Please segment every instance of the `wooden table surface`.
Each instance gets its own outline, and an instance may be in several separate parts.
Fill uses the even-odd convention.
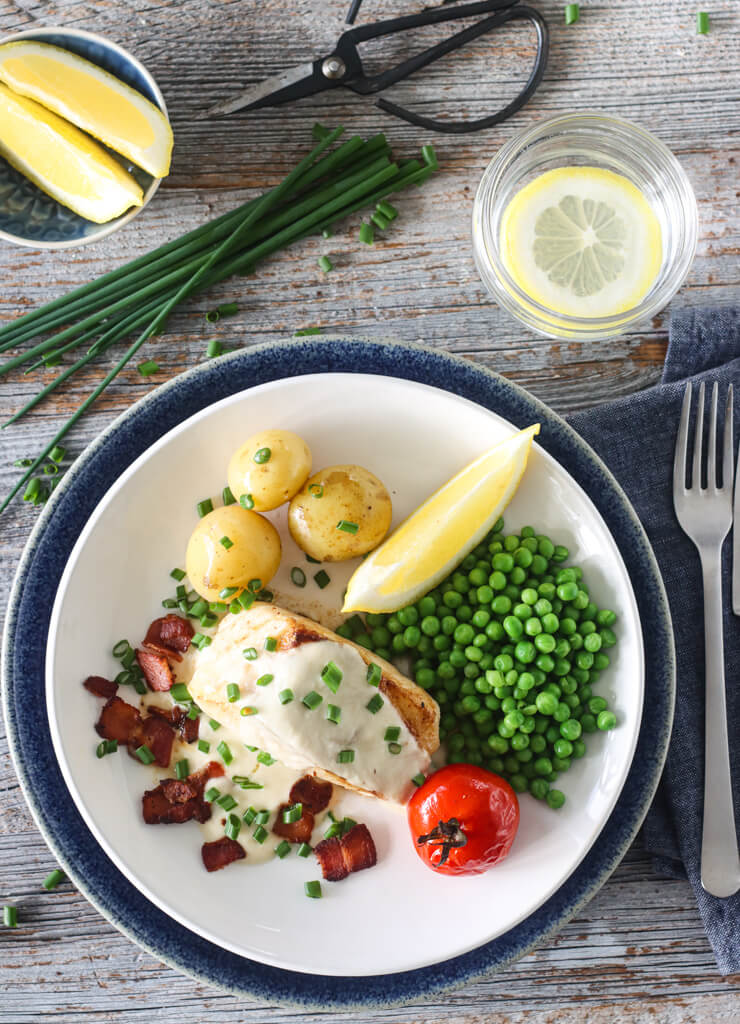
[[[667,0],[619,0],[582,4],[579,24],[565,28],[562,3],[533,0],[552,25],[551,57],[544,83],[528,107],[505,125],[467,137],[434,136],[442,169],[427,185],[400,198],[401,216],[383,241],[371,248],[357,244],[357,217],[329,241],[311,239],[267,262],[253,278],[235,280],[184,306],[171,318],[165,335],[146,346],[162,370],[147,381],[127,368],[68,439],[77,454],[113,417],[165,379],[205,359],[206,339],[217,336],[232,348],[282,338],[309,324],[348,334],[416,340],[465,355],[523,384],[562,413],[647,387],[659,378],[669,329],[667,312],[619,339],[591,344],[556,342],[533,336],[489,301],[472,263],[470,239],[471,204],[482,171],[501,144],[522,128],[559,112],[591,108],[634,119],[657,134],[678,155],[696,191],[701,225],[698,253],[687,282],[670,307],[740,300],[740,5],[734,0],[716,0],[708,7],[713,24],[707,37],[695,35],[695,5]],[[376,110],[371,101],[342,90],[286,108],[236,115],[216,123],[193,120],[196,111],[248,84],[328,50],[341,30],[345,0],[0,0],[0,35],[31,27],[59,24],[101,33],[131,50],[154,73],[169,104],[176,142],[172,172],[149,207],[136,221],[106,241],[61,255],[0,244],[0,321],[8,320],[192,228],[279,180],[309,144],[310,127],[316,119],[366,134],[383,129],[400,155],[412,155],[430,136]],[[643,1022],[729,1022],[740,1017],[740,979],[719,976],[687,883],[657,878],[637,844],[594,900],[557,937],[504,972],[431,1003],[353,1018],[389,1022]],[[13,1024],[157,1020],[164,1024],[320,1022],[332,1016],[271,1009],[195,983],[151,958],[115,930],[67,883],[48,895],[40,883],[54,863],[25,806],[4,739],[0,736],[0,904],[10,897],[19,905],[19,929],[0,929],[0,1023]],[[427,113],[484,115],[511,95],[533,53],[531,35],[523,25],[483,40],[395,90],[394,97]],[[38,451],[114,361],[113,353],[0,437],[0,493],[14,481],[13,458]],[[37,513],[17,500],[0,521],[0,612],[4,612],[13,572]],[[4,418],[38,388],[37,380],[15,375],[0,380],[0,409]],[[366,0],[362,21],[419,9],[422,1]],[[204,311],[231,298],[239,301],[240,315],[213,328],[204,321]],[[320,252],[332,253],[337,270],[322,277],[315,264]],[[404,49],[395,42],[382,56],[400,58]]]

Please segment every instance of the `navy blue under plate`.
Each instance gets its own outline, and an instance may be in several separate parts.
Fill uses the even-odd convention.
[[[662,769],[671,728],[674,697],[674,655],[670,618],[662,582],[649,543],[626,497],[603,463],[565,422],[518,386],[461,358],[407,344],[317,337],[252,347],[202,365],[161,386],[118,418],[78,459],[45,507],[25,549],[12,592],[3,650],[4,708],[12,753],[28,804],[49,846],[74,883],[109,921],[159,959],[201,980],[246,997],[314,1009],[358,1009],[410,1002],[471,981],[512,962],[557,932],[599,889],[623,857],[647,812]],[[644,716],[633,761],[624,788],[606,825],[577,869],[539,909],[507,933],[470,952],[433,966],[384,976],[337,977],[303,974],[258,963],[226,951],[187,929],[149,902],[103,853],[76,808],[55,759],[47,718],[39,710],[45,706],[45,662],[48,625],[58,583],[77,537],[106,490],[140,454],[174,426],[218,400],[264,382],[319,372],[368,372],[416,381],[442,388],[498,413],[521,428],[538,419],[543,426],[538,441],[589,494],[617,541],[632,582],[643,626],[646,662],[645,705],[651,712]]]

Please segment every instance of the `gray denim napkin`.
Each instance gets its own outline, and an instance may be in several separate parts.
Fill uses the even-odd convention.
[[[740,308],[682,310],[672,315],[669,345],[661,385],[570,417],[570,423],[601,456],[627,493],[647,533],[661,569],[671,608],[677,653],[677,693],[675,719],[664,773],[655,799],[641,832],[657,873],[689,878],[721,974],[740,972],[740,893],[726,899],[717,899],[703,891],[700,881],[700,855],[702,824],[704,741],[704,653],[702,586],[699,562],[693,543],[683,534],[674,515],[672,499],[672,461],[685,381],[719,381],[721,402],[731,381],[735,386],[735,443],[740,435]],[[736,823],[740,817],[740,620],[731,611],[731,534],[724,547],[723,576],[726,687]]]

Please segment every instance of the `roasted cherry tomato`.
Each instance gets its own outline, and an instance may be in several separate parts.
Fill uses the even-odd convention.
[[[519,823],[519,807],[516,793],[504,779],[482,768],[468,764],[454,764],[445,767],[431,775],[414,794],[408,803],[408,819],[415,847],[422,860],[432,869],[444,874],[469,874],[482,873],[507,855],[517,832]]]

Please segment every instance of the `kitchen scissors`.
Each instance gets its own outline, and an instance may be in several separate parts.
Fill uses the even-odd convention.
[[[527,20],[534,26],[537,36],[537,52],[528,80],[516,98],[495,113],[479,119],[451,122],[426,117],[382,98],[377,101],[378,107],[416,126],[449,134],[463,134],[488,128],[505,120],[526,104],[541,82],[547,62],[549,38],[547,24],[538,11],[515,0],[484,0],[474,3],[455,5],[444,4],[415,14],[373,23],[350,29],[341,35],[331,53],[273,77],[211,108],[204,116],[219,117],[241,109],[255,109],[292,102],[342,85],[361,95],[369,95],[381,91],[486,33],[514,20]],[[423,26],[453,21],[479,15],[488,15],[481,20],[378,75],[365,75],[357,44],[407,31]]]

